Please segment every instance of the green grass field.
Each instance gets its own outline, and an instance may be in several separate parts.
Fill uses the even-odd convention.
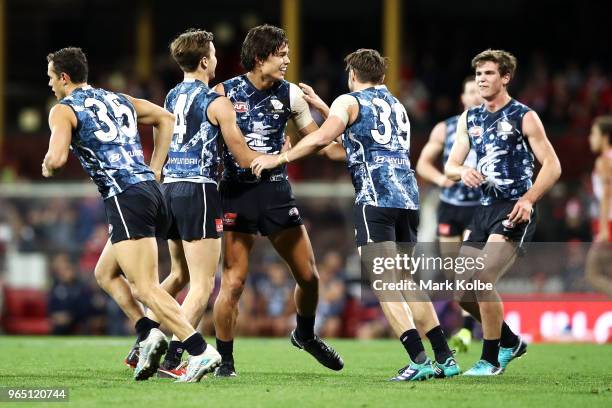
[[[155,378],[138,383],[132,380],[130,370],[121,363],[132,343],[132,338],[90,337],[4,337],[0,338],[2,357],[0,367],[0,387],[69,387],[69,405],[81,407],[191,407],[238,407],[247,408],[265,406],[297,407],[301,406],[368,407],[386,406],[417,407],[570,407],[579,408],[612,407],[612,345],[604,346],[577,344],[531,345],[526,356],[511,363],[504,376],[479,379],[464,377],[415,383],[391,383],[386,381],[407,362],[400,342],[389,340],[369,341],[335,340],[330,342],[343,356],[346,365],[342,372],[332,372],[322,367],[307,354],[292,347],[287,339],[238,339],[234,348],[239,376],[233,379],[204,378],[199,384],[175,384],[168,380]],[[478,358],[480,345],[475,343],[469,353],[457,355],[462,369],[467,369]],[[5,406],[61,406],[63,403],[0,403]]]

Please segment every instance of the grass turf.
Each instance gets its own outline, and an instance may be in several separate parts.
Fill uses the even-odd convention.
[[[197,384],[175,384],[170,380],[153,378],[145,382],[133,382],[131,370],[123,365],[122,360],[131,347],[133,339],[106,337],[17,337],[1,336],[0,341],[2,360],[0,367],[0,387],[69,387],[69,405],[81,407],[105,406],[115,408],[123,406],[140,407],[247,407],[270,406],[297,407],[301,406],[368,407],[385,406],[420,407],[507,407],[612,407],[612,345],[562,344],[530,345],[526,357],[512,362],[504,376],[484,378],[459,377],[415,383],[391,383],[386,381],[406,363],[406,355],[398,341],[386,340],[367,341],[333,340],[329,342],[344,356],[345,368],[340,372],[332,372],[319,365],[311,356],[294,348],[287,339],[237,339],[235,347],[235,357],[239,376],[232,379],[219,379],[209,376]],[[479,357],[480,344],[473,344],[469,352],[457,355],[460,366],[465,370]],[[62,403],[9,403],[14,406],[59,407]]]

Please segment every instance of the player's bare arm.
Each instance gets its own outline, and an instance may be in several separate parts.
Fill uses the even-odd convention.
[[[307,135],[302,139],[290,150],[280,155],[265,155],[254,160],[251,166],[255,174],[260,174],[262,170],[276,167],[288,162],[299,159],[314,153],[333,142],[336,139],[345,131],[347,124],[351,123],[356,119],[358,112],[358,104],[354,97],[347,95],[341,95],[332,105],[330,115],[319,129]]]
[[[314,153],[333,142],[338,136],[342,134],[345,129],[345,125],[338,117],[331,115],[323,124],[319,129],[311,133],[302,139],[290,150],[280,155],[263,155],[259,157],[252,162],[251,167],[254,173],[259,176],[263,170],[274,168],[289,162],[295,160],[305,157]]]
[[[608,219],[610,211],[610,203],[612,199],[612,161],[601,157],[596,160],[595,167],[595,171],[600,178],[603,186],[602,193],[602,197],[600,203],[598,222],[599,224],[599,231],[597,235],[594,239],[595,242],[608,242],[609,238]]]
[[[446,132],[446,125],[444,122],[440,122],[433,128],[428,141],[424,147],[419,157],[416,167],[417,174],[426,180],[439,186],[440,187],[449,187],[453,185],[454,181],[450,180],[443,172],[439,171],[435,164],[435,163],[443,152]]]
[[[70,107],[60,104],[56,104],[51,110],[49,116],[49,125],[51,132],[48,151],[45,156],[42,165],[42,175],[47,178],[53,176],[56,170],[64,166],[67,161],[72,134],[72,130],[76,128],[77,122],[76,116]]]
[[[318,110],[325,119],[329,116],[330,107],[318,96],[312,87],[304,83],[298,83],[299,86],[303,93],[303,99],[311,106]]]
[[[162,169],[167,156],[174,128],[175,119],[174,115],[161,107],[146,100],[135,98],[125,95],[135,108],[137,115],[137,120],[139,124],[152,125],[153,129],[154,147],[149,166],[155,174],[156,179],[160,182]]]
[[[538,200],[551,188],[561,175],[561,166],[557,156],[551,144],[546,135],[543,124],[538,116],[534,111],[527,112],[523,119],[523,133],[528,139],[533,152],[536,158],[541,165],[541,168],[532,187],[518,200],[508,218],[512,223],[519,223],[529,221],[533,205]]]
[[[298,134],[291,138],[290,143],[294,145],[303,137],[317,130],[318,126],[314,121],[310,113],[309,105],[312,101],[313,106],[322,113],[326,119],[329,115],[329,107],[319,97],[310,86],[301,83],[299,88],[291,83],[293,120],[298,130]],[[346,160],[345,150],[340,143],[333,142],[324,148],[320,150],[316,153],[331,160],[342,161]]]
[[[456,137],[448,160],[445,166],[445,175],[450,179],[454,181],[462,181],[466,186],[474,188],[479,186],[484,180],[483,175],[479,173],[476,169],[463,165],[470,151],[470,143],[467,131],[467,110],[461,116],[458,121]]]
[[[253,159],[261,155],[261,154],[250,149],[247,145],[244,137],[240,129],[237,124],[235,111],[229,99],[225,97],[218,97],[209,105],[207,113],[212,124],[219,126],[225,143],[241,168],[249,168]]]

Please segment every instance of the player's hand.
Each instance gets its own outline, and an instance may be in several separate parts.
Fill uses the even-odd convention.
[[[484,176],[473,168],[465,167],[461,173],[461,179],[464,184],[468,187],[474,188],[479,187],[481,183],[485,180]]]
[[[508,214],[508,220],[513,223],[516,224],[524,223],[529,221],[532,213],[533,203],[528,199],[522,196],[516,203],[511,213]]]
[[[258,177],[260,177],[263,170],[275,168],[279,165],[279,155],[275,154],[266,154],[255,158],[251,163],[251,169],[254,174]]]
[[[43,161],[42,166],[42,173],[43,177],[48,178],[52,177],[54,173],[53,171],[48,168],[47,167]]]
[[[299,87],[301,88],[304,93],[303,97],[306,102],[310,105],[316,109],[320,111],[327,109],[327,106],[323,100],[317,95],[312,87],[304,83],[298,83]]]

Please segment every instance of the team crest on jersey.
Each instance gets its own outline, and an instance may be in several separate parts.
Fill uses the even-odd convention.
[[[269,107],[272,114],[280,114],[284,112],[284,105],[280,100],[273,98],[271,100],[270,98],[270,103]]]
[[[470,136],[476,138],[481,136],[483,132],[483,128],[479,126],[475,126],[470,128],[468,133],[469,133]]]
[[[238,101],[234,103],[234,108],[235,112],[241,113],[245,113],[249,110],[248,107],[248,102],[240,101]]]
[[[496,131],[497,135],[509,135],[513,133],[514,129],[514,128],[513,124],[506,120],[501,120],[503,121],[498,122]]]

